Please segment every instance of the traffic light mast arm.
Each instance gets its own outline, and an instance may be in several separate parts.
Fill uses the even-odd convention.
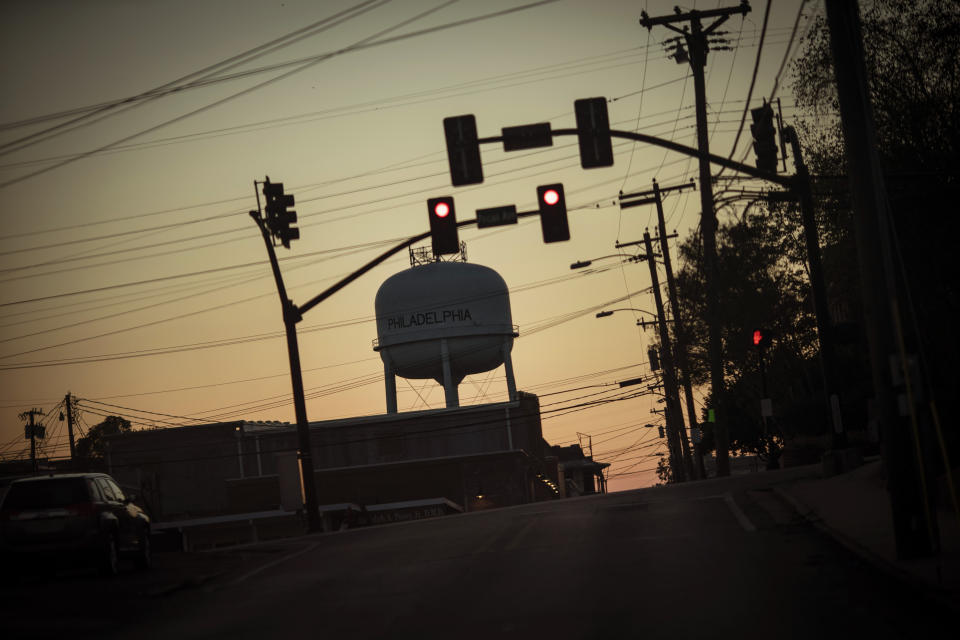
[[[429,231],[410,237],[384,252],[341,280],[319,294],[298,308],[300,315],[304,314],[314,307],[328,298],[332,295],[389,258],[414,244],[431,236],[432,232]],[[477,224],[477,218],[457,221],[458,228]],[[537,211],[517,212],[517,218],[539,216],[541,212]]]
[[[766,172],[745,164],[707,152],[706,156],[710,162],[751,176],[773,182],[785,187],[791,187],[794,183],[792,176],[780,176],[774,173]],[[616,130],[610,130],[611,137],[622,138],[657,146],[689,156],[700,158],[703,154],[698,149],[679,144],[675,142],[636,132]],[[563,135],[578,135],[578,130],[575,128],[554,129],[550,132],[554,136]],[[503,136],[494,136],[478,139],[478,143],[491,143],[503,141]]]

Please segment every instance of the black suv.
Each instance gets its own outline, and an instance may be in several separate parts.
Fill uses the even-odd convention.
[[[151,566],[150,519],[120,488],[110,476],[102,473],[78,473],[22,478],[11,482],[0,506],[0,551],[6,560],[16,562],[39,556],[55,556],[96,561],[103,572],[112,576],[118,572],[121,555],[131,555],[140,569]]]

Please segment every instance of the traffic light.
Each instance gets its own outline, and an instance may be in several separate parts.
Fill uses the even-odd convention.
[[[448,197],[429,198],[427,202],[433,252],[435,256],[460,252],[460,248],[453,197]]]
[[[290,241],[299,239],[300,235],[299,228],[291,226],[297,222],[297,212],[289,209],[295,205],[295,199],[293,195],[284,193],[284,187],[282,183],[272,183],[265,181],[263,187],[263,194],[266,200],[265,210],[267,227],[275,238],[279,239],[285,248],[290,248]]]
[[[753,147],[756,154],[756,164],[758,169],[772,173],[777,173],[777,144],[775,139],[774,116],[770,103],[751,110],[753,121],[750,129],[754,139]]]
[[[610,166],[614,164],[611,138],[606,99],[602,97],[575,100],[575,112],[581,161],[581,165],[584,169]]]
[[[752,345],[762,350],[768,348],[772,340],[772,332],[768,329],[757,328],[752,331]]]
[[[648,357],[651,371],[656,371],[660,369],[660,365],[658,353],[656,347],[650,347],[648,350]]]
[[[484,181],[475,116],[471,114],[445,118],[443,122],[451,180],[453,186],[457,186],[482,183]]]
[[[570,238],[564,192],[562,183],[537,186],[538,203],[540,214],[540,218],[544,242],[549,243],[569,240]]]
[[[665,437],[665,433],[664,428],[661,424],[661,426],[658,426],[658,430],[659,436],[661,439]]]

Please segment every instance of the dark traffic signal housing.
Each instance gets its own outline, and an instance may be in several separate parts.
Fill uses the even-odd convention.
[[[543,242],[548,243],[566,241],[570,239],[567,215],[563,185],[560,183],[537,186],[538,205],[543,236]]]
[[[772,106],[768,103],[760,107],[751,110],[752,119],[751,132],[754,139],[753,147],[756,154],[756,164],[758,169],[772,173],[777,173],[777,145],[775,137],[774,116]]]
[[[300,229],[291,225],[297,223],[297,213],[289,208],[295,205],[295,199],[293,195],[284,193],[284,187],[282,183],[271,183],[267,180],[263,185],[262,191],[266,201],[265,209],[267,226],[274,238],[279,240],[284,247],[289,249],[291,241],[300,238]]]
[[[484,179],[483,174],[475,116],[471,114],[445,118],[443,122],[452,185],[457,186],[482,183]]]
[[[656,371],[660,369],[660,363],[658,353],[656,347],[650,347],[648,350],[648,357],[651,371]]]
[[[432,250],[435,256],[460,252],[456,217],[453,197],[446,196],[428,199],[427,203],[432,243]]]
[[[579,148],[582,168],[608,167],[614,164],[610,129],[606,99],[602,97],[575,100],[575,111]]]

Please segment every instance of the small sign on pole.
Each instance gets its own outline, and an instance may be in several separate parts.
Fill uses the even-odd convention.
[[[772,399],[768,398],[762,398],[761,401],[761,417],[773,417]]]
[[[515,204],[477,210],[477,227],[482,228],[517,223],[517,213]]]

